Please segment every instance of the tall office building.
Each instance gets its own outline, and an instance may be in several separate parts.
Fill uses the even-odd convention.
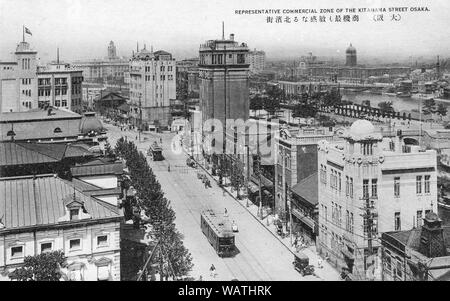
[[[146,127],[156,127],[160,126],[164,127],[170,125],[170,100],[176,99],[176,63],[171,54],[165,51],[161,50],[155,52],[149,51],[145,48],[137,52],[130,61],[130,95],[131,115],[135,125],[139,125],[142,117],[142,124]]]
[[[246,61],[246,56],[249,50],[245,43],[240,44],[234,40],[234,34],[230,34],[229,40],[223,36],[221,40],[210,40],[200,46],[199,55],[200,100],[203,119],[203,122],[209,119],[216,119],[221,121],[223,126],[225,126],[225,119],[241,119],[245,121],[249,118],[249,65]]]
[[[265,69],[265,52],[263,51],[257,51],[255,48],[254,51],[249,51],[247,55],[247,62],[249,63],[250,67],[249,66],[250,72],[255,74],[259,73]]]

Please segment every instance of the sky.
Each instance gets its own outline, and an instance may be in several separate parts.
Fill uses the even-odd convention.
[[[225,36],[234,33],[236,41],[247,43],[249,47],[264,50],[268,59],[293,58],[312,52],[318,56],[335,56],[342,59],[350,42],[358,50],[358,59],[371,58],[402,58],[439,55],[450,58],[450,40],[448,30],[450,26],[450,0],[404,0],[400,1],[370,0],[270,0],[167,0],[163,1],[147,0],[0,0],[0,60],[9,60],[17,44],[22,38],[22,24],[31,30],[32,36],[27,35],[26,39],[37,52],[42,61],[56,58],[56,47],[60,48],[60,59],[67,61],[106,57],[109,40],[115,41],[119,56],[130,56],[138,41],[141,49],[145,43],[149,50],[152,44],[155,50],[163,49],[172,53],[177,60],[197,56],[199,45],[207,40],[222,38],[222,21],[225,21]],[[399,13],[401,21],[390,21],[391,13],[384,13],[384,22],[373,22],[374,13],[347,13],[359,15],[360,22],[340,23],[267,23],[267,16],[298,17],[315,15],[274,14],[266,15],[258,14],[248,15],[236,14],[234,10],[257,9],[338,9],[372,7],[407,7],[408,12]],[[429,12],[411,12],[411,7],[428,7]],[[326,17],[347,14],[334,12]]]

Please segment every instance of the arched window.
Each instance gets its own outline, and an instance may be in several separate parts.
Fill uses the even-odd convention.
[[[54,129],[54,133],[62,133],[62,130],[58,127]]]

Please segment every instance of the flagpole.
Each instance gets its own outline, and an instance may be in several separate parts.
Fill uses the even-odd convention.
[[[25,42],[25,35],[24,24],[23,27],[23,42]]]

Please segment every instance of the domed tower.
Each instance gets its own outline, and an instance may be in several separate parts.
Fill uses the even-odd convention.
[[[115,46],[113,41],[110,41],[108,48],[108,59],[111,60],[115,59],[117,58],[116,47],[117,46]]]
[[[346,50],[346,66],[353,67],[355,67],[357,64],[357,53],[355,48],[354,48],[351,43],[350,45]]]

